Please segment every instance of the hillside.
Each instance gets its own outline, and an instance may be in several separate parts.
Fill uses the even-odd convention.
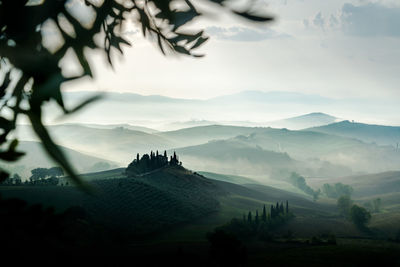
[[[339,119],[333,116],[323,113],[317,112],[315,113],[311,113],[295,117],[280,120],[269,122],[268,121],[267,125],[274,128],[285,128],[293,130],[297,130],[325,125],[327,125],[338,121]]]
[[[400,127],[390,126],[375,125],[369,124],[358,123],[347,121],[341,121],[343,122],[333,123],[325,126],[315,127],[307,129],[307,131],[311,131],[323,133],[332,134],[345,137],[358,139],[368,143],[375,143],[381,145],[389,145],[398,148],[398,144],[400,143]]]
[[[82,207],[90,220],[104,229],[115,230],[133,238],[135,244],[144,242],[143,238],[150,238],[149,244],[169,244],[191,242],[200,242],[204,245],[206,233],[211,231],[216,227],[226,224],[233,218],[241,219],[243,215],[249,212],[261,211],[264,204],[268,207],[282,201],[289,201],[290,209],[296,216],[290,222],[273,231],[280,236],[284,236],[290,231],[297,237],[309,237],[329,233],[335,234],[337,238],[352,236],[367,236],[359,231],[348,221],[339,216],[334,202],[314,202],[308,197],[269,186],[257,184],[240,185],[213,179],[187,170],[179,166],[161,168],[145,175],[127,178],[123,169],[119,169],[82,175],[83,179],[87,180],[95,190],[93,195],[89,195],[72,186],[4,186],[0,187],[1,198],[17,197],[22,198],[32,204],[41,202],[45,207],[55,206],[58,211],[62,211],[72,206],[78,206]],[[385,210],[394,211],[384,215],[385,221],[380,220],[382,214],[373,214],[373,225],[379,227],[392,234],[397,226],[391,223],[398,214],[398,199],[392,199],[392,205],[395,209],[385,206]]]
[[[321,172],[315,172],[319,176],[324,175],[339,176],[349,175],[352,172],[368,172],[372,173],[398,169],[400,165],[400,153],[392,147],[382,146],[365,143],[360,140],[322,133],[309,131],[292,131],[284,129],[280,129],[266,128],[265,130],[245,136],[238,136],[232,140],[251,146],[259,146],[264,149],[282,153],[286,153],[295,159],[302,161],[311,170],[317,170],[321,169]]]
[[[234,137],[238,135],[247,135],[256,132],[261,131],[265,128],[257,127],[245,127],[237,126],[215,125],[210,125],[206,126],[201,126],[182,129],[174,131],[170,131],[158,133],[161,136],[169,139],[176,140],[180,142],[180,147],[188,146],[192,146],[202,144],[214,140],[226,139]]]
[[[180,155],[180,159],[190,168],[196,170],[206,170],[214,172],[243,175],[254,174],[259,174],[277,176],[287,175],[291,170],[295,169],[296,161],[285,153],[276,152],[263,149],[258,146],[245,144],[231,140],[220,140],[218,141],[211,141],[205,144],[196,146],[192,146],[176,149],[177,154]]]
[[[13,173],[17,173],[21,175],[23,179],[27,178],[31,176],[30,170],[40,167],[47,168],[57,165],[48,157],[48,155],[43,149],[41,144],[37,142],[21,141],[18,146],[18,150],[26,152],[26,155],[14,163],[10,164],[2,162],[3,167]],[[61,147],[76,170],[81,173],[99,171],[101,171],[117,167],[117,163],[85,154],[66,147]]]
[[[370,174],[349,176],[331,179],[329,179],[329,183],[335,183],[339,182],[350,185],[354,188],[354,197],[359,198],[371,197],[378,196],[386,195],[386,194],[390,195],[394,193],[398,193],[400,190],[400,171],[392,171],[388,172]],[[322,186],[323,183],[328,182],[321,179],[309,179],[310,183],[314,186],[318,187]]]
[[[194,174],[182,168],[168,167],[146,176],[135,178],[127,178],[121,175],[121,169],[105,172],[101,179],[97,172],[97,179],[89,177],[91,187],[95,189],[95,193],[91,195],[85,193],[72,186],[41,186],[0,187],[0,191],[3,197],[20,197],[30,203],[42,203],[47,206],[52,205],[56,206],[58,210],[63,210],[70,206],[79,206],[84,208],[92,220],[101,225],[135,235],[143,236],[178,224],[190,221],[217,211],[220,207],[217,197],[226,193],[210,180]],[[83,180],[87,176],[83,175]]]
[[[274,204],[278,201],[290,201],[292,210],[299,216],[301,228],[315,216],[329,216],[335,213],[335,206],[316,203],[301,195],[266,186],[251,184],[245,186],[214,180],[204,176],[193,173],[179,166],[166,167],[146,175],[128,178],[124,174],[123,169],[117,169],[108,171],[82,175],[83,179],[87,180],[95,191],[94,195],[89,195],[72,186],[0,186],[0,192],[3,198],[14,197],[19,197],[31,203],[43,203],[45,207],[55,206],[57,210],[62,211],[71,206],[79,206],[85,209],[92,220],[110,229],[118,229],[131,234],[143,236],[151,233],[167,231],[172,235],[168,238],[172,239],[182,235],[194,236],[198,239],[204,239],[205,233],[235,217],[240,217],[250,210],[261,209],[264,204],[269,205]],[[312,232],[315,230],[307,228],[301,231]],[[184,228],[176,228],[177,225],[185,225]]]
[[[241,176],[233,175],[222,174],[209,172],[203,171],[198,171],[199,174],[211,179],[219,181],[227,182],[235,184],[243,185],[248,184],[257,184],[260,183],[255,180],[245,177]]]

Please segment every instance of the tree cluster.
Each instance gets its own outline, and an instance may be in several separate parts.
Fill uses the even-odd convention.
[[[322,190],[322,191],[327,197],[336,199],[343,195],[350,196],[351,196],[354,190],[353,189],[351,186],[340,183],[337,183],[333,185],[327,183],[323,185]]]
[[[158,149],[155,153],[151,150],[150,154],[145,154],[140,158],[139,152],[135,159],[130,163],[126,169],[126,173],[129,175],[138,175],[159,169],[166,166],[181,166],[183,162],[180,162],[178,157],[175,151],[168,161],[168,156],[165,150],[163,154],[159,154]]]
[[[260,216],[258,211],[257,209],[254,216],[253,217],[251,210],[247,215],[243,215],[243,221],[251,224],[253,223],[257,225],[261,222],[263,223],[267,223],[272,226],[273,224],[274,226],[274,220],[278,219],[278,221],[283,218],[290,214],[289,211],[289,204],[287,200],[285,206],[283,202],[279,203],[277,201],[276,205],[271,205],[270,207],[270,211],[271,212],[267,213],[265,204],[263,207],[262,213]]]
[[[345,218],[353,223],[358,228],[363,231],[368,230],[367,224],[370,220],[371,219],[371,215],[369,211],[363,207],[357,206],[359,205],[354,204],[350,197],[345,195],[340,197],[337,202],[337,206],[339,211],[339,214]]]
[[[38,168],[31,170],[31,172],[32,176],[28,180],[35,181],[49,178],[50,177],[59,177],[64,175],[64,172],[62,168],[60,167],[53,167],[51,168]]]
[[[17,174],[13,174],[15,175],[11,176],[4,181],[5,182],[0,183],[1,185],[5,185],[9,186],[11,185],[15,185],[17,186],[22,184],[22,180],[21,177]]]
[[[254,238],[266,241],[271,239],[274,233],[273,230],[280,226],[284,225],[287,221],[294,217],[293,213],[289,209],[289,204],[286,200],[286,204],[277,202],[276,205],[270,205],[270,212],[268,212],[265,204],[260,215],[257,209],[253,214],[250,210],[247,215],[245,213],[242,220],[237,219],[233,219],[228,224],[216,229],[220,229],[226,232],[234,235],[241,240],[252,239]]]
[[[320,189],[316,190],[315,190],[309,186],[307,184],[304,177],[295,172],[292,172],[290,177],[288,179],[289,183],[303,191],[305,193],[311,196],[312,196],[314,201],[318,200],[321,191]]]
[[[364,208],[357,205],[353,205],[350,210],[350,218],[351,220],[356,226],[358,228],[361,230],[368,230],[367,224],[370,220],[371,218],[371,214]]]
[[[64,176],[64,172],[62,168],[60,167],[52,167],[50,168],[36,168],[31,170],[31,175],[28,180],[22,181],[21,177],[17,174],[15,174],[11,177],[7,178],[3,183],[0,184],[4,185],[17,185],[15,186],[24,185],[58,185],[59,183],[59,179],[58,177]]]

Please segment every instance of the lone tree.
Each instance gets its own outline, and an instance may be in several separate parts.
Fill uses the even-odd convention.
[[[364,208],[357,205],[353,205],[350,210],[350,218],[353,223],[360,229],[363,230],[367,230],[367,228],[366,224],[370,221],[371,217],[371,214]]]
[[[53,141],[42,121],[44,104],[52,99],[65,114],[73,113],[87,104],[99,99],[98,95],[84,100],[74,108],[66,108],[60,86],[65,82],[86,77],[93,78],[93,73],[85,51],[89,49],[103,51],[108,63],[112,65],[111,53],[113,49],[123,53],[122,45],[131,45],[122,35],[126,21],[131,20],[139,25],[144,35],[156,41],[162,53],[174,53],[197,57],[202,55],[194,53],[195,49],[199,47],[208,39],[203,30],[189,30],[184,27],[187,23],[194,21],[203,15],[192,0],[108,0],[104,1],[84,0],[71,1],[67,0],[47,1],[21,0],[0,1],[0,53],[1,71],[5,74],[0,84],[0,109],[7,109],[7,116],[0,115],[0,160],[15,161],[24,154],[16,150],[18,143],[17,139],[9,140],[10,133],[16,128],[17,119],[21,114],[27,117],[50,157],[54,159],[78,185],[83,185],[63,152]],[[205,0],[205,2],[229,11],[248,20],[261,23],[270,21],[274,18],[262,12],[252,12],[252,0],[241,9],[230,5],[231,0]],[[82,72],[76,76],[68,77],[63,74],[60,63],[68,52],[75,54]],[[49,49],[43,42],[45,23],[50,23],[59,37],[59,45]],[[78,9],[89,13],[83,18],[72,15]],[[7,179],[8,173],[4,171],[0,171],[0,180]],[[98,37],[102,38],[101,42],[94,41]]]

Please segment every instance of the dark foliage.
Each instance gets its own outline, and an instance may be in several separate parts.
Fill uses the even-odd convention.
[[[364,208],[357,205],[353,205],[350,210],[350,218],[353,223],[361,230],[366,230],[368,229],[366,225],[370,220],[371,218],[371,214]]]
[[[14,185],[17,186],[22,185],[22,181],[21,177],[17,174],[13,174],[15,175],[9,177],[1,183],[0,184],[0,185],[4,185],[8,186],[12,185],[13,187]]]
[[[63,169],[60,167],[53,167],[51,168],[38,168],[31,170],[32,176],[28,179],[31,181],[36,181],[48,178],[49,177],[57,177],[65,175]]]
[[[79,207],[72,207],[61,213],[55,213],[53,208],[44,208],[40,205],[29,205],[25,202],[19,199],[2,199],[0,196],[0,228],[1,242],[0,246],[3,263],[10,262],[16,267],[23,263],[28,264],[39,263],[47,265],[53,264],[57,261],[57,265],[63,266],[68,263],[78,262],[83,263],[83,258],[95,256],[94,252],[103,250],[115,246],[114,237],[104,231],[96,225],[92,223],[85,211]]]

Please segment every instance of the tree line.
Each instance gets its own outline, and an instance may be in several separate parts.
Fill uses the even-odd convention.
[[[216,230],[220,230],[235,236],[240,240],[257,239],[265,241],[272,239],[274,233],[274,229],[278,228],[288,222],[294,215],[290,210],[288,200],[286,203],[280,202],[282,203],[277,202],[275,205],[271,205],[268,213],[266,204],[263,206],[261,214],[257,209],[255,212],[250,211],[246,214],[243,214],[243,218],[241,220],[236,218],[232,219],[229,223],[223,226],[217,228]]]
[[[23,183],[21,178],[17,173],[12,176],[8,178],[2,183],[0,184],[5,185],[11,185],[15,186],[24,185],[58,185],[59,183],[59,177],[64,176],[64,172],[62,168],[60,167],[53,167],[49,168],[36,168],[31,170],[31,175],[27,181],[26,179]]]

